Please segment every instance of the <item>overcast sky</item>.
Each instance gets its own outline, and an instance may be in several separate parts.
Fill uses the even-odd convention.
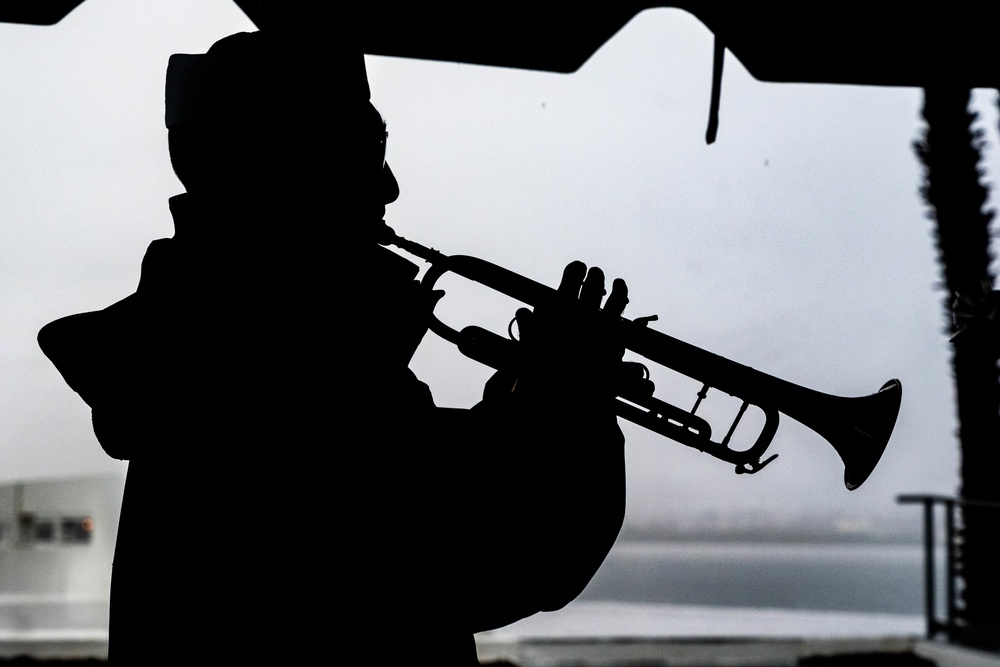
[[[658,314],[654,328],[743,364],[820,391],[846,396],[873,393],[889,378],[900,378],[904,391],[898,425],[882,462],[861,490],[845,491],[838,454],[817,434],[786,417],[770,450],[780,457],[757,476],[734,475],[730,465],[626,423],[630,518],[740,509],[767,516],[834,510],[855,515],[917,512],[894,503],[903,492],[953,493],[958,485],[955,410],[932,224],[918,195],[922,171],[910,145],[920,134],[920,90],[762,83],[751,78],[730,53],[725,65],[718,141],[705,144],[711,77],[712,36],[694,17],[679,10],[659,9],[639,15],[577,72],[567,75],[376,57],[367,58],[373,101],[389,122],[388,158],[402,190],[385,219],[398,233],[451,254],[476,255],[553,286],[568,260],[581,259],[629,282],[629,317]],[[88,0],[56,27],[0,26],[0,254],[0,405],[0,480],[125,470],[124,464],[107,459],[93,435],[88,410],[36,347],[35,334],[46,322],[70,314],[104,307],[134,292],[147,243],[174,233],[165,201],[182,190],[169,168],[163,122],[163,78],[169,54],[203,52],[218,38],[253,26],[229,0]],[[442,406],[472,406],[488,373],[430,334],[412,364]],[[494,308],[494,298],[441,284],[449,291],[437,312],[456,326],[479,318],[504,329],[513,308]],[[993,95],[976,95],[987,135],[990,176],[994,171],[997,120]],[[665,395],[661,399],[689,408],[695,394]]]

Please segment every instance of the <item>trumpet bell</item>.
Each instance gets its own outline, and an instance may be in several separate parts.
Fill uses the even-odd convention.
[[[894,379],[885,383],[879,391],[869,396],[852,399],[852,411],[846,414],[830,415],[811,424],[812,428],[827,439],[840,456],[845,466],[844,483],[848,490],[854,490],[866,481],[882,457],[894,427],[901,404],[901,383]]]

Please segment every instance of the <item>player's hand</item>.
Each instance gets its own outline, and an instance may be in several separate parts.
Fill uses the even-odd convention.
[[[538,389],[559,389],[572,395],[585,394],[592,397],[614,397],[615,378],[620,369],[624,348],[619,324],[628,299],[627,285],[622,279],[615,279],[606,301],[605,277],[602,269],[576,261],[566,266],[554,301],[531,310],[524,308],[517,310],[516,320],[522,351],[521,381],[538,383]]]

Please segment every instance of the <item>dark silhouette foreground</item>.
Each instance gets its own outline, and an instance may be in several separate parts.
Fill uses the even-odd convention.
[[[481,403],[468,410],[436,408],[428,389],[407,367],[438,296],[414,281],[419,267],[377,243],[387,206],[400,192],[385,159],[386,125],[371,104],[361,52],[320,49],[307,41],[259,31],[224,38],[203,55],[172,56],[167,75],[167,120],[171,162],[186,192],[169,200],[176,234],[149,244],[136,293],[102,310],[69,316],[49,324],[38,334],[41,347],[92,410],[94,431],[109,456],[130,461],[112,581],[111,662],[178,664],[189,659],[294,663],[315,656],[350,656],[350,664],[385,664],[417,658],[443,665],[477,665],[473,634],[567,604],[585,587],[616,539],[624,514],[623,439],[614,414],[609,378],[620,363],[623,348],[608,332],[627,301],[624,284],[617,281],[602,311],[604,276],[577,263],[567,267],[561,286],[566,301],[545,311],[519,312],[519,364],[490,380]]]

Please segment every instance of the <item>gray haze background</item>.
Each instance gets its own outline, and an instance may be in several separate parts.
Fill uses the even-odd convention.
[[[861,490],[846,492],[837,453],[811,430],[785,418],[771,449],[779,458],[757,476],[734,475],[730,465],[626,424],[630,522],[708,520],[772,524],[837,516],[854,528],[916,519],[917,508],[897,506],[896,495],[906,492],[954,493],[958,484],[953,394],[933,231],[918,193],[922,172],[910,145],[920,130],[921,92],[915,89],[758,83],[728,53],[717,143],[704,142],[711,80],[712,34],[691,15],[670,8],[640,14],[576,73],[566,75],[368,56],[373,101],[389,122],[388,158],[402,191],[385,218],[398,233],[453,254],[477,255],[554,286],[566,261],[579,258],[627,280],[632,294],[626,316],[659,314],[653,327],[733,360],[815,389],[841,395],[867,395],[895,376],[905,388],[899,421],[883,461]],[[54,28],[0,25],[0,304],[0,480],[125,471],[125,464],[106,458],[91,431],[89,411],[37,348],[35,335],[44,324],[63,315],[102,308],[134,292],[147,243],[173,234],[166,198],[182,191],[169,166],[163,120],[163,78],[169,54],[203,52],[218,38],[253,26],[229,0],[88,0]],[[412,364],[443,406],[474,404],[488,372],[430,334]],[[481,318],[503,330],[513,308],[442,284],[450,292],[437,312],[456,326]],[[296,451],[304,467],[333,462],[338,447],[370,446],[361,423],[354,442],[328,441],[312,453],[278,444],[266,456]],[[988,141],[988,177],[995,173],[996,115],[993,93],[976,95]],[[363,287],[341,269],[337,248],[330,248],[330,271],[343,291]],[[656,378],[661,398],[689,407],[695,393],[670,394],[673,381]],[[317,224],[346,224],[333,215]]]

